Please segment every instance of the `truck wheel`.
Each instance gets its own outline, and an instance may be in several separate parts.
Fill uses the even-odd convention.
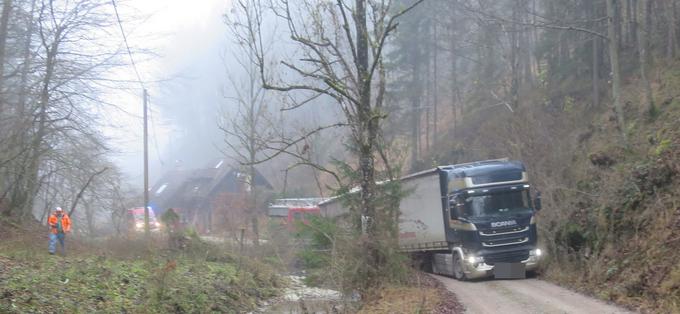
[[[467,280],[466,276],[463,270],[464,265],[462,260],[457,252],[453,252],[453,274],[454,278],[460,281],[464,281]]]

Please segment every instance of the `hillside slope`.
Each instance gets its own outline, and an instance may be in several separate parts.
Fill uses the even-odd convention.
[[[538,88],[525,96],[515,111],[497,110],[467,114],[455,129],[450,129],[438,141],[429,157],[429,163],[451,163],[490,158],[508,157],[522,160],[527,164],[534,187],[542,192],[545,208],[539,215],[539,228],[543,244],[548,250],[548,262],[543,277],[638,310],[680,311],[680,230],[680,103],[680,63],[658,66],[653,86],[657,111],[650,113],[640,103],[641,90],[634,75],[626,82],[624,97],[628,145],[622,143],[613,110],[608,108],[610,101],[606,100],[601,107],[594,108],[585,100],[575,96],[547,99],[548,92]],[[587,95],[587,91],[576,91],[571,95]]]

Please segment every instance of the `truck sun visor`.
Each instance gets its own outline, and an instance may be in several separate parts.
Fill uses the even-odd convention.
[[[505,182],[522,180],[522,171],[507,171],[505,172],[501,172],[493,173],[482,175],[472,176],[472,180],[473,184],[477,185],[484,184],[499,182]]]

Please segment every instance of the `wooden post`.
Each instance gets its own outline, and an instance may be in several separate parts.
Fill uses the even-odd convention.
[[[149,197],[148,192],[149,188],[148,175],[148,122],[147,115],[148,107],[147,101],[148,95],[146,89],[143,89],[143,114],[144,124],[143,122],[144,129],[143,133],[144,151],[144,226],[145,238],[148,240],[150,234],[149,219]]]

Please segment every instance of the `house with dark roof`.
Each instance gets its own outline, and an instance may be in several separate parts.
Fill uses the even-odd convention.
[[[245,171],[235,167],[228,166],[226,160],[216,160],[207,167],[198,169],[169,171],[162,176],[150,190],[150,205],[159,216],[169,208],[176,210],[185,224],[194,226],[200,231],[208,233],[213,226],[214,214],[216,207],[223,208],[229,203],[229,197],[244,196],[251,192],[248,175]],[[257,190],[272,191],[272,186],[262,174],[256,170],[253,185]]]

